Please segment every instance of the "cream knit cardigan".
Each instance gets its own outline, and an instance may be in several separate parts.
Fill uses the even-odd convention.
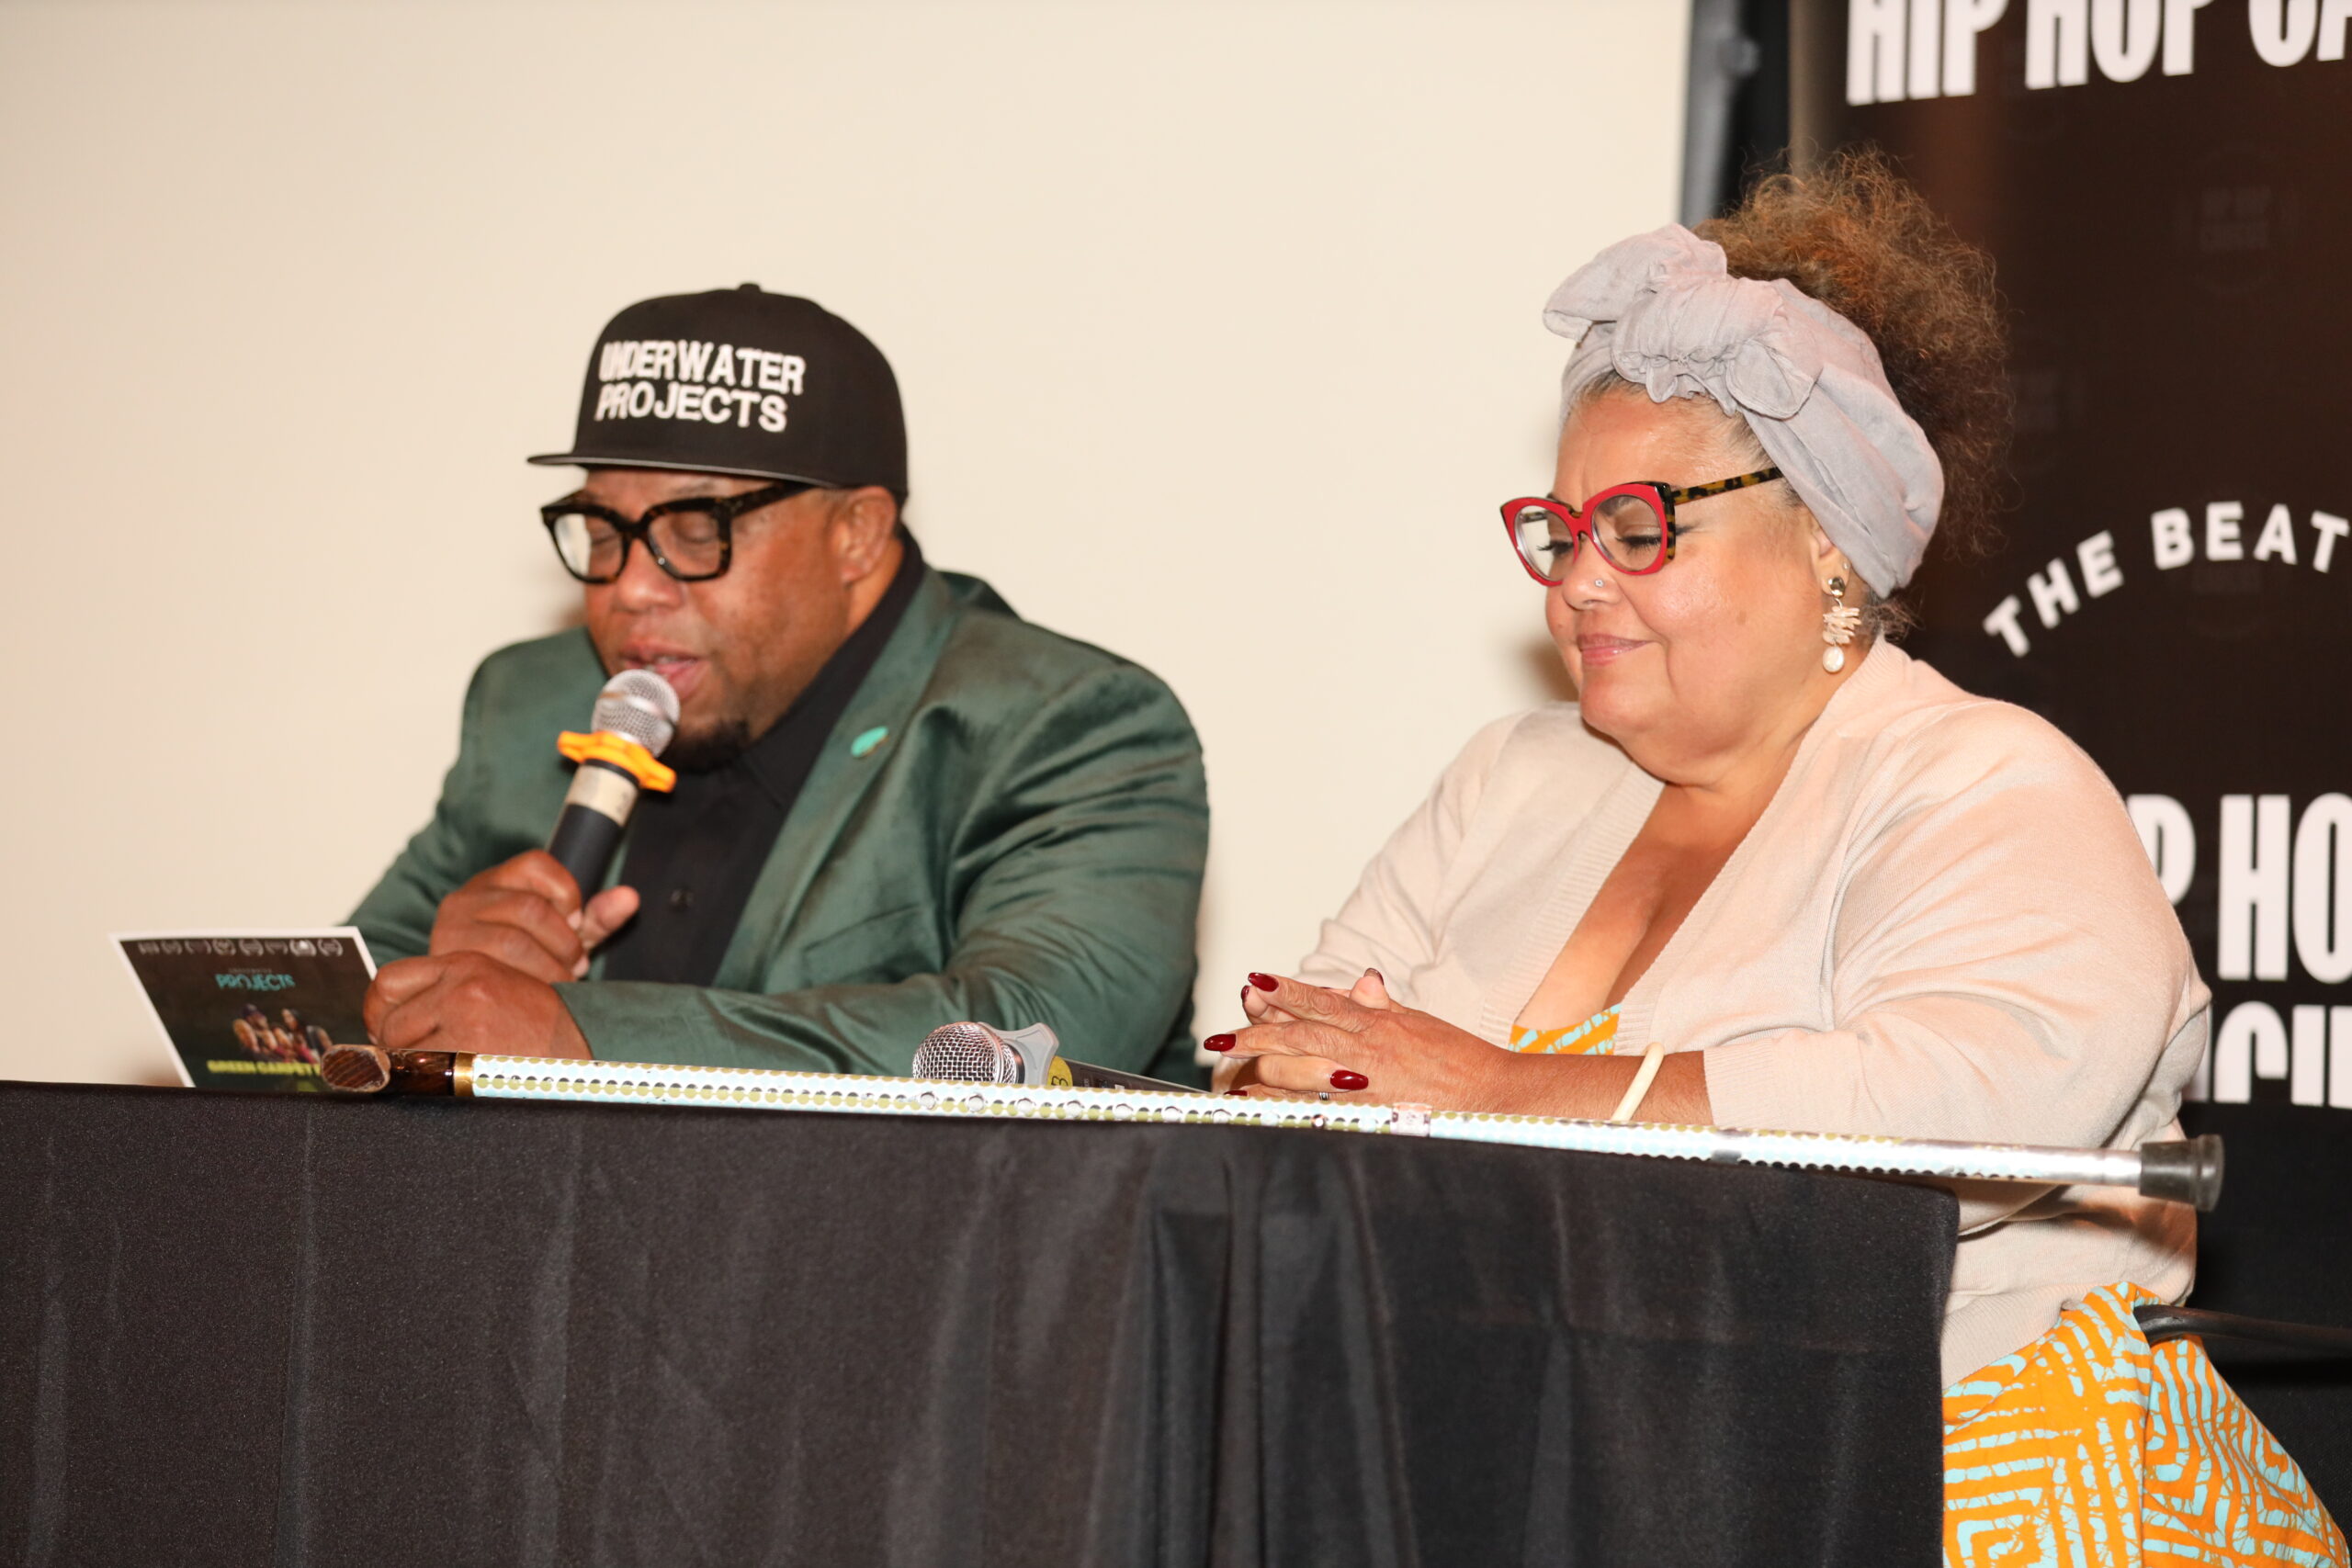
[[[1816,721],[1767,809],[1622,1006],[1618,1046],[1702,1050],[1714,1121],[1727,1126],[2123,1148],[2173,1133],[2180,1093],[2205,1050],[2210,1004],[2179,925],[2116,793],[2095,764],[2052,726],[2019,707],[1971,696],[1895,647],[1876,645]],[[1498,721],[1481,730],[1374,859],[1299,974],[1340,987],[1376,966],[1398,998],[1498,1043],[1645,818],[1662,787],[1561,703]],[[2051,1328],[2063,1303],[2098,1284],[2131,1280],[2177,1303],[2193,1279],[2194,1214],[2112,1188],[2036,1189],[1966,1186],[1942,1354],[1948,1384]]]

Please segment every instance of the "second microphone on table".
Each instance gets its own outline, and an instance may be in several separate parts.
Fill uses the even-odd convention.
[[[1056,1032],[1043,1023],[1008,1032],[973,1021],[957,1021],[935,1029],[919,1044],[910,1069],[910,1077],[935,1080],[1077,1088],[1118,1088],[1186,1093],[1201,1092],[1190,1087],[1076,1061],[1060,1055]]]

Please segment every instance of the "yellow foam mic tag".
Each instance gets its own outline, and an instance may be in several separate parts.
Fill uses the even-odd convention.
[[[559,735],[559,752],[575,762],[602,761],[631,775],[642,788],[662,792],[670,792],[677,782],[674,772],[658,761],[643,746],[624,737],[607,732],[584,733],[565,731]]]

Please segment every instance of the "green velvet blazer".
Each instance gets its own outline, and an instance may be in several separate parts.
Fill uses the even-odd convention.
[[[1009,1028],[1048,1022],[1075,1058],[1196,1082],[1189,1030],[1196,916],[1208,834],[1205,784],[1198,738],[1171,691],[1146,670],[1020,620],[984,581],[928,569],[902,619],[837,726],[774,842],[743,846],[764,864],[713,987],[588,980],[558,987],[596,1055],[605,1059],[904,1075],[923,1035],[944,1022],[967,1019]],[[584,631],[573,630],[502,649],[480,666],[466,697],[460,749],[434,814],[351,917],[380,963],[425,952],[439,900],[475,874],[546,841],[569,784],[571,766],[555,752],[557,732],[583,725],[605,675]]]

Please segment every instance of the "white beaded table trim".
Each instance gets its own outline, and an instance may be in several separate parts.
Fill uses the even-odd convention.
[[[1392,1134],[1565,1150],[1886,1175],[2132,1187],[2140,1180],[2141,1158],[2137,1151],[1965,1144],[1874,1136],[1779,1132],[1431,1111],[1425,1107],[1281,1100],[1130,1090],[997,1085],[749,1069],[482,1055],[473,1060],[472,1092],[476,1098],[557,1100],[887,1115],[989,1117],[1047,1121],[1247,1126]]]
[[[991,1085],[857,1076],[481,1055],[474,1059],[473,1093],[476,1098],[548,1100],[896,1115],[992,1116],[1041,1120],[1227,1124],[1386,1132],[1401,1120],[1398,1109],[1110,1089]]]

